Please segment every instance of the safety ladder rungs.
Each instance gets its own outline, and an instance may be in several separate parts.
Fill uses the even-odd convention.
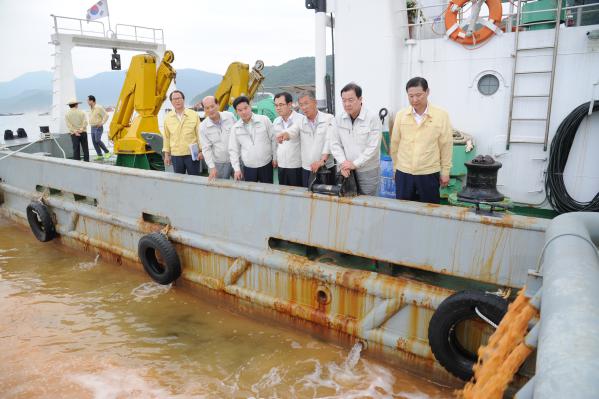
[[[519,72],[515,72],[516,75],[535,74],[551,73],[554,71],[550,70],[540,70],[538,71],[533,71]]]
[[[548,93],[547,95],[514,95],[513,98],[547,98],[549,97]]]
[[[512,121],[547,121],[547,118],[512,118]]]
[[[512,139],[510,140],[510,144],[545,144],[544,141],[534,141],[522,139],[519,139],[515,138],[517,139]]]
[[[517,50],[515,51],[530,51],[535,50],[550,49],[554,49],[555,47],[554,45],[552,46],[532,47],[522,48],[515,49]]]

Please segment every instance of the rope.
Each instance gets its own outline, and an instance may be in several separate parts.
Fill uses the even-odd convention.
[[[10,153],[0,158],[0,161],[5,159],[17,153],[22,151],[30,146],[39,142],[43,140],[42,139],[38,139],[38,140],[32,142],[17,150],[13,151]]]
[[[551,143],[550,152],[545,183],[545,189],[548,200],[554,210],[560,213],[583,211],[595,212],[599,211],[599,191],[590,202],[580,202],[571,197],[566,188],[564,181],[563,175],[577,131],[582,121],[589,113],[591,104],[588,102],[577,107],[561,122]],[[591,112],[599,111],[599,102],[596,101]]]
[[[525,344],[525,340],[530,320],[538,314],[538,310],[530,304],[530,300],[524,295],[525,289],[522,289],[513,303],[509,306],[508,311],[501,321],[498,327],[490,338],[487,345],[480,348],[478,352],[479,356],[478,362],[474,367],[475,376],[461,391],[457,392],[458,397],[466,399],[502,399],[506,388],[521,365],[533,350]]]

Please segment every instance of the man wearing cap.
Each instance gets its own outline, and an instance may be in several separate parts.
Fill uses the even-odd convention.
[[[81,104],[75,99],[73,99],[66,104],[71,108],[67,112],[65,117],[68,130],[70,134],[73,148],[73,160],[80,160],[80,148],[83,149],[83,159],[85,162],[89,162],[89,151],[87,137],[87,119],[85,114],[82,110],[78,109],[78,104]]]

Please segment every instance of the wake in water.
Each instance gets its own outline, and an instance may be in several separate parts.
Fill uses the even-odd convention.
[[[158,284],[154,282],[147,282],[138,286],[131,291],[131,294],[136,302],[141,302],[147,299],[152,298],[156,298],[162,295],[167,293],[171,288],[173,284],[164,285]]]
[[[11,252],[15,252],[18,250],[15,248],[11,248],[9,249],[0,249],[0,264],[5,264],[9,261],[8,260],[15,258],[16,257],[10,256],[3,256],[2,254]]]
[[[100,256],[101,255],[97,254],[93,262],[81,262],[77,264],[76,269],[84,271],[90,270],[96,267],[98,263]]]

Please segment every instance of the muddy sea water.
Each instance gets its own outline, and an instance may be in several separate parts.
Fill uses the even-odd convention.
[[[452,390],[360,354],[359,348],[319,338],[278,321],[267,322],[250,318],[236,306],[218,298],[209,300],[182,288],[156,285],[142,272],[107,262],[89,252],[79,252],[55,243],[39,243],[27,228],[0,217],[0,398],[276,398],[450,398]]]

